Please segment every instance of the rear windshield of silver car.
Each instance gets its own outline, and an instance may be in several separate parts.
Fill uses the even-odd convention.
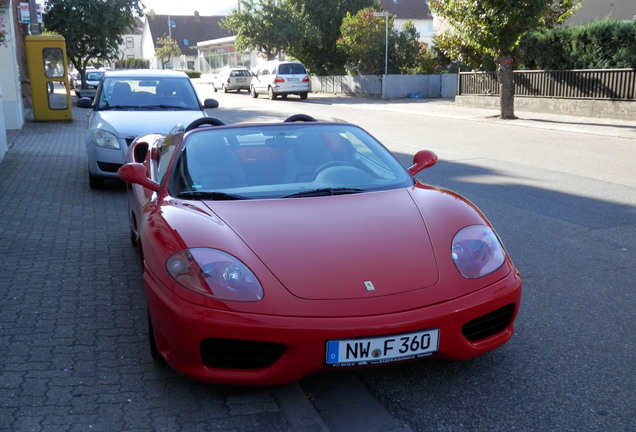
[[[282,75],[298,75],[307,73],[305,68],[302,64],[298,63],[285,63],[279,65],[278,69],[278,73]]]

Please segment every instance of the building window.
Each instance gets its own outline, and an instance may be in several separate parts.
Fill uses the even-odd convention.
[[[126,37],[126,48],[133,48],[134,46],[134,41],[133,37]]]

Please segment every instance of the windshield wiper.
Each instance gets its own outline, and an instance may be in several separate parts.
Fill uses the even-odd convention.
[[[190,110],[190,108],[182,106],[170,105],[159,104],[157,105],[149,105],[143,106],[143,108],[154,109],[158,109],[156,108],[163,109],[186,110]]]
[[[218,200],[245,200],[250,198],[240,195],[227,193],[223,192],[213,191],[188,191],[177,194],[177,198],[185,199]]]
[[[100,106],[99,110],[110,110],[115,109],[126,110],[133,109],[137,110],[143,108],[143,107],[136,105],[105,105],[101,107]]]
[[[307,197],[330,196],[348,194],[353,194],[358,193],[365,192],[365,189],[351,188],[339,187],[341,188],[322,188],[304,191],[299,192],[281,197],[284,198],[294,198]]]

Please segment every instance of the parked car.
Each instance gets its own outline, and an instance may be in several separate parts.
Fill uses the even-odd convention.
[[[306,99],[311,89],[311,84],[309,76],[305,67],[302,63],[295,61],[269,61],[258,67],[256,74],[252,77],[250,88],[251,96],[256,99],[259,94],[267,94],[270,100],[276,99],[279,95],[284,98],[291,94],[298,95],[302,99]]]
[[[182,72],[144,69],[136,70],[106,71],[98,89],[94,101],[84,97],[78,100],[78,107],[91,109],[88,119],[88,128],[85,139],[88,161],[89,184],[91,188],[100,188],[106,179],[117,179],[117,171],[125,162],[126,154],[129,144],[139,135],[151,132],[168,132],[176,123],[187,124],[198,118],[206,115],[204,109],[218,107],[218,102],[213,99],[206,99],[202,106],[188,76]]]
[[[365,367],[430,357],[452,360],[468,359],[499,347],[512,337],[521,295],[521,278],[492,226],[474,205],[451,191],[421,183],[413,176],[436,163],[437,155],[424,149],[415,155],[412,166],[406,171],[388,150],[364,130],[352,124],[316,121],[300,114],[280,123],[224,125],[216,119],[204,118],[184,128],[174,128],[170,134],[154,133],[138,137],[128,151],[128,163],[119,169],[119,176],[127,182],[131,239],[139,248],[149,311],[150,353],[189,378],[208,382],[249,385],[277,385],[319,372]]]
[[[252,77],[252,73],[246,68],[225,68],[218,73],[213,81],[213,87],[215,92],[220,89],[225,93],[231,90],[235,90],[238,92],[243,89],[249,91]]]
[[[76,96],[79,98],[83,97],[94,98],[100,81],[106,71],[102,70],[86,70],[86,83],[87,87],[84,89],[82,89],[82,80],[81,75],[78,74],[76,79],[74,80],[73,87],[75,91]]]

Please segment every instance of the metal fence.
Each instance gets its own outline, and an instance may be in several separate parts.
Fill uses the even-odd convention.
[[[606,69],[604,70],[574,70],[552,71],[514,71],[515,95],[520,96],[559,98],[582,99],[629,100],[636,100],[636,69]],[[463,95],[499,95],[500,86],[495,72],[461,72],[459,77],[458,94]]]

